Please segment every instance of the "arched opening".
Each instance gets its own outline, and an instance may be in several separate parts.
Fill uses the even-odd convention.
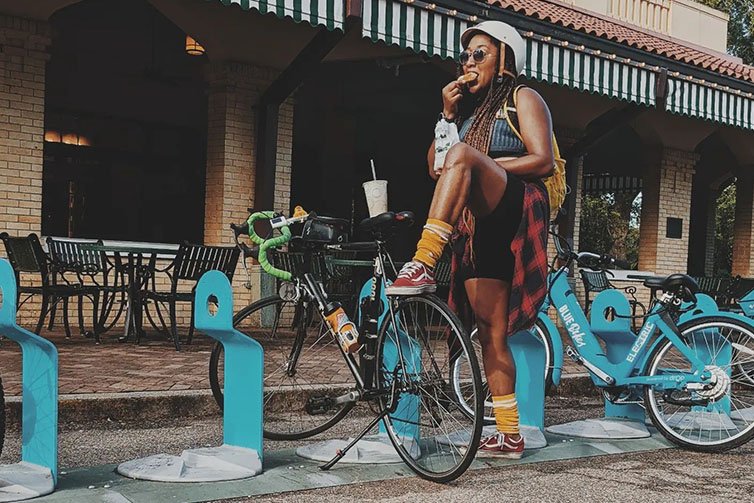
[[[689,242],[688,273],[695,276],[729,275],[731,271],[733,227],[735,217],[736,191],[734,173],[737,161],[719,135],[715,134],[702,141],[696,149],[701,158],[697,164],[692,184]]]
[[[206,56],[190,56],[185,49],[186,34],[144,0],[126,1],[84,1],[59,10],[49,20],[55,34],[51,48],[44,86],[45,125],[42,232],[47,235],[166,242],[190,241],[202,242],[204,211],[207,107],[201,68]]]
[[[621,127],[589,151],[584,158],[584,169],[580,221],[579,250],[615,256],[619,268],[636,269],[638,262],[639,232],[641,208],[641,193],[642,187],[641,168],[643,164],[641,139],[630,126],[626,125]]]

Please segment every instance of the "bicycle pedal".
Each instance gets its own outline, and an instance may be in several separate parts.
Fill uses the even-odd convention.
[[[583,359],[575,349],[571,346],[567,346],[566,349],[566,355],[573,361],[577,363],[583,364]]]
[[[313,396],[308,398],[305,407],[306,412],[311,415],[320,415],[328,413],[332,408],[334,404],[333,399],[329,396]]]

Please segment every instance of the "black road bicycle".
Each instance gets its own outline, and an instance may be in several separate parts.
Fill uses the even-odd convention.
[[[343,419],[358,402],[365,402],[376,413],[372,422],[321,468],[330,469],[354,444],[382,421],[393,445],[406,464],[421,477],[438,482],[448,482],[463,474],[472,461],[481,435],[485,391],[472,342],[455,314],[435,294],[388,298],[384,293],[386,268],[396,269],[385,247],[386,239],[414,222],[411,212],[385,213],[361,222],[361,231],[373,237],[373,241],[345,243],[346,221],[310,214],[288,218],[268,212],[253,213],[246,224],[231,226],[244,258],[255,257],[265,270],[281,280],[278,293],[252,303],[234,315],[235,328],[260,342],[264,348],[264,434],[267,439],[284,440],[303,439],[325,431]],[[343,311],[335,325],[331,321],[339,306],[329,298],[322,284],[311,274],[321,253],[339,250],[362,251],[374,256],[371,288],[358,307],[359,314],[353,323]],[[292,272],[277,270],[267,260],[266,251],[287,242],[293,234],[303,252],[303,264]],[[222,407],[223,347],[216,343],[210,359],[210,380],[213,394]],[[250,248],[237,240],[241,234],[249,235],[259,247]],[[463,400],[457,396],[458,382],[463,383]],[[275,227],[283,236],[270,238]]]

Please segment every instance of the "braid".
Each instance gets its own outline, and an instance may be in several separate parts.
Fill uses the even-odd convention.
[[[502,83],[498,82],[497,76],[493,78],[487,94],[473,112],[474,118],[464,138],[465,142],[482,153],[487,154],[491,140],[494,123],[498,112],[516,85],[517,79],[504,73]],[[506,51],[505,68],[515,74],[516,72],[513,52],[508,46],[500,45],[501,50],[504,46]],[[459,126],[465,121],[468,115],[468,106],[462,107],[458,119]],[[500,55],[499,49],[495,68],[499,67]],[[465,108],[467,113],[462,113]],[[459,72],[463,70],[459,66]]]
[[[493,78],[486,96],[480,103],[472,99],[463,99],[459,105],[459,111],[456,122],[459,128],[472,113],[474,117],[463,141],[484,154],[488,153],[497,114],[515,87],[518,79],[507,74],[503,74],[502,82],[498,82],[497,75]],[[469,261],[475,268],[475,259],[473,249],[473,243],[475,231],[475,217],[466,205],[457,225],[461,232],[468,235],[464,255],[468,256]],[[505,69],[517,75],[513,51],[506,45],[500,44],[495,68],[499,68],[501,50],[505,49]],[[458,71],[459,76],[464,70],[459,64]]]

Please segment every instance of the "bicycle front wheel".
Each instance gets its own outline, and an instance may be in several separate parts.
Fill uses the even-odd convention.
[[[336,403],[334,399],[347,393],[354,388],[355,380],[329,327],[322,319],[314,305],[302,299],[295,302],[287,301],[276,295],[254,302],[234,315],[234,328],[260,343],[264,350],[264,437],[273,440],[293,440],[307,438],[327,430],[343,418],[354,407],[354,402]],[[216,342],[211,355],[209,376],[213,394],[219,406],[223,408],[223,345]]]
[[[701,388],[674,390],[659,390],[648,386],[645,391],[645,406],[654,425],[668,439],[681,447],[704,452],[719,452],[740,446],[750,440],[754,434],[754,384],[746,373],[739,370],[754,363],[754,330],[748,324],[722,317],[709,316],[684,323],[679,327],[686,345],[705,365],[705,370],[712,375],[709,385]],[[650,376],[674,374],[685,374],[691,372],[691,364],[668,339],[657,346],[650,356],[646,375]]]
[[[440,299],[433,295],[392,299],[393,312],[386,315],[379,332],[378,349],[378,383],[383,390],[393,390],[381,399],[381,408],[390,410],[384,421],[388,435],[397,451],[406,464],[422,478],[438,482],[449,482],[463,474],[472,461],[478,447],[483,423],[484,389],[478,362],[472,343],[456,315]],[[464,411],[453,388],[450,377],[455,361],[463,359],[463,375],[458,376],[466,385],[464,397],[471,413]]]

